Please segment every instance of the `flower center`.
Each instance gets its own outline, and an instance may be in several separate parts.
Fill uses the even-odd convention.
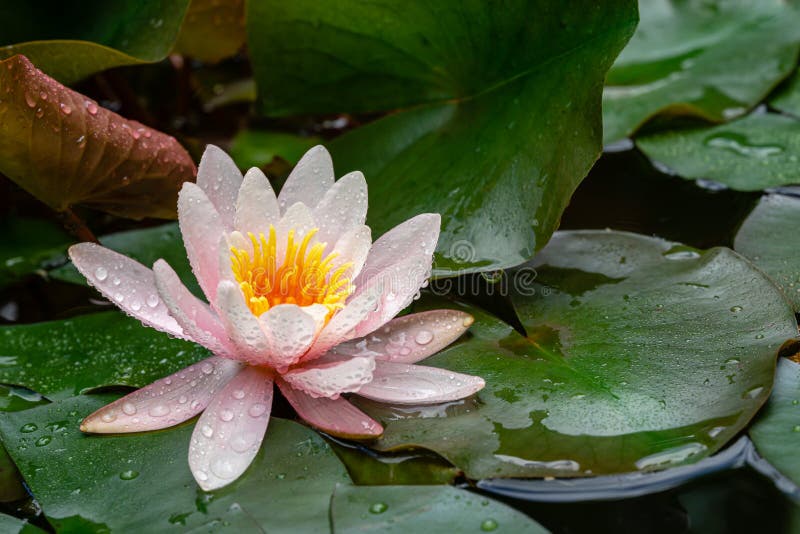
[[[354,289],[349,274],[352,263],[346,263],[334,268],[333,261],[337,256],[336,252],[324,255],[325,243],[315,243],[309,247],[312,238],[319,229],[311,229],[299,243],[295,241],[294,230],[289,231],[285,255],[280,263],[277,256],[277,240],[275,228],[271,224],[268,238],[261,232],[258,236],[248,233],[254,252],[231,247],[232,271],[243,293],[249,309],[257,316],[280,304],[295,304],[301,306],[321,304],[329,308],[327,319],[344,306],[344,302]]]

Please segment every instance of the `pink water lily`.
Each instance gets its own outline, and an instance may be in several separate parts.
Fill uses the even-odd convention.
[[[347,392],[382,402],[417,405],[452,401],[471,395],[485,386],[481,378],[414,364],[447,346],[468,329],[473,317],[457,310],[435,310],[393,318],[410,303],[428,277],[440,226],[439,214],[422,214],[395,227],[373,243],[370,228],[364,224],[367,210],[367,186],[361,172],[351,172],[335,182],[330,154],[321,146],[313,147],[295,167],[277,198],[264,174],[255,167],[243,175],[224,151],[209,145],[201,160],[196,183],[184,183],[178,202],[179,223],[191,267],[210,305],[191,294],[166,262],[158,259],[152,270],[131,259],[93,243],[81,243],[70,248],[70,258],[90,283],[120,308],[148,326],[208,348],[213,356],[138,390],[98,410],[83,421],[81,430],[93,433],[135,432],[170,427],[201,413],[190,442],[189,465],[198,484],[205,490],[218,489],[244,473],[259,449],[269,421],[274,383],[305,422],[330,434],[351,438],[377,438],[383,427],[340,395]]]

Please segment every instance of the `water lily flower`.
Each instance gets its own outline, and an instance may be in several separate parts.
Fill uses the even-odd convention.
[[[370,228],[364,224],[367,210],[367,185],[361,172],[351,172],[335,182],[330,154],[321,146],[310,149],[295,167],[277,198],[264,174],[255,167],[243,176],[225,152],[210,145],[202,157],[196,183],[184,183],[178,199],[179,223],[190,264],[209,304],[191,294],[165,260],[157,260],[151,270],[132,259],[93,243],[81,243],[70,248],[70,258],[90,283],[120,308],[147,326],[205,346],[214,355],[138,390],[96,411],[83,420],[81,430],[92,433],[136,432],[170,427],[201,413],[190,440],[189,465],[196,480],[205,491],[228,485],[245,471],[257,453],[268,426],[274,383],[305,422],[327,433],[348,438],[374,438],[382,434],[382,426],[341,396],[348,393],[387,403],[419,405],[452,401],[474,394],[485,385],[481,378],[414,364],[449,345],[469,327],[473,317],[458,310],[437,310],[394,317],[411,302],[428,277],[440,226],[439,214],[421,214],[399,225],[373,243]]]

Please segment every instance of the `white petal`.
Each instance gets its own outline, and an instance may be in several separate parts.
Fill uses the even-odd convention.
[[[367,258],[372,244],[370,227],[362,225],[350,229],[341,236],[336,243],[332,251],[338,255],[331,263],[332,269],[336,269],[347,262],[353,264],[349,270],[351,280],[355,279],[360,272]]]
[[[282,375],[283,379],[293,387],[300,390],[313,397],[338,398],[341,393],[356,392],[365,384],[372,380],[372,371],[375,366],[375,362],[372,358],[362,357],[355,357],[343,361],[307,366],[292,370]]]
[[[453,401],[467,397],[482,389],[485,384],[483,378],[453,372],[445,369],[384,361],[376,361],[376,367],[373,373],[373,380],[358,391],[360,396],[391,404],[430,404]]]
[[[202,345],[218,355],[233,357],[236,351],[229,341],[224,328],[218,317],[211,310],[207,304],[199,300],[186,289],[175,272],[165,261],[160,259],[154,265],[155,283],[160,297],[167,307],[171,316],[177,321],[185,333],[194,341]]]
[[[295,203],[301,202],[311,208],[315,207],[323,197],[326,192],[334,183],[333,164],[329,153],[323,146],[319,145],[310,149],[300,160],[288,177],[278,197],[278,201],[281,211],[284,212]]]
[[[365,179],[362,173],[357,170],[342,177],[326,192],[324,197],[313,211],[314,219],[320,230],[318,236],[319,241],[333,245],[343,233],[364,224],[367,212],[367,187]]]
[[[300,417],[312,426],[329,434],[343,438],[354,439],[372,438],[380,436],[384,430],[381,425],[343,398],[332,399],[326,398],[315,398],[295,389],[280,378],[277,382],[284,396]]]
[[[236,210],[236,200],[242,181],[242,175],[235,163],[224,151],[213,145],[208,145],[202,156],[198,169],[197,184],[204,192],[219,214],[223,225],[230,231],[234,226],[234,218]]]
[[[186,251],[193,271],[209,302],[214,302],[218,283],[220,279],[218,249],[219,241],[225,232],[220,216],[204,192],[197,185],[186,182],[179,193],[178,208],[179,222]]]
[[[157,297],[158,293],[153,272],[143,265],[130,258],[94,243],[80,243],[69,248],[69,255],[74,265],[86,278],[88,282],[112,302],[128,314],[136,318],[146,325],[174,336],[187,339],[187,335],[170,314],[165,304]]]
[[[240,288],[234,283],[229,281],[221,281],[217,293],[217,308],[220,314],[220,318],[229,337],[239,350],[237,356],[255,365],[263,364],[268,362],[269,346],[266,338],[261,328],[258,318],[254,316],[246,304]]]
[[[236,207],[235,228],[244,234],[251,232],[257,235],[261,232],[269,236],[269,225],[277,223],[280,216],[277,199],[268,179],[259,168],[251,168],[245,175],[242,185],[239,191]]]
[[[257,367],[248,366],[232,379],[213,399],[198,421],[192,434],[189,452],[189,465],[197,483],[205,491],[218,489],[234,481],[249,467],[259,450],[269,421],[273,394],[273,384],[268,375]]]
[[[337,354],[353,356],[371,356],[377,359],[409,364],[418,362],[444,349],[463,334],[473,322],[472,316],[464,312],[456,310],[432,310],[396,318],[365,337],[336,345],[332,350]]]
[[[313,341],[316,330],[316,320],[299,306],[291,304],[284,304],[273,307],[259,317],[260,324],[268,343],[269,360],[272,366],[279,370],[284,369],[297,362],[301,355],[306,351]]]
[[[283,216],[278,222],[276,227],[277,245],[277,257],[282,261],[285,256],[289,231],[293,231],[294,240],[297,244],[308,232],[316,227],[315,222],[310,209],[305,205],[301,203],[296,203],[288,208]],[[311,241],[312,244],[318,240],[315,236]]]
[[[93,433],[119,433],[136,432],[166,428],[187,420],[201,412],[209,403],[215,394],[241,370],[242,364],[225,358],[211,357],[188,367],[167,377],[160,379],[98,410],[84,419],[81,425],[81,431]]]

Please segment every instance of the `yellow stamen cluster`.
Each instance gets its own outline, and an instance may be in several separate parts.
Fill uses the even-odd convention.
[[[243,293],[250,310],[257,316],[280,304],[296,304],[302,306],[321,304],[328,308],[328,318],[344,306],[344,302],[354,289],[350,279],[351,263],[346,263],[334,269],[333,261],[338,255],[333,252],[324,256],[325,243],[315,243],[309,247],[311,240],[319,229],[309,230],[298,244],[293,230],[289,232],[285,254],[280,265],[278,257],[276,229],[271,225],[267,239],[262,232],[258,236],[248,233],[252,246],[252,252],[234,247],[231,248],[231,261],[233,273]]]

